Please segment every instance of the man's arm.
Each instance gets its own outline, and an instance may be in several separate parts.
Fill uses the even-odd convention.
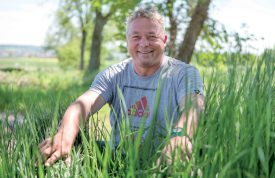
[[[186,124],[186,136],[189,136],[187,137],[192,138],[195,132],[198,125],[198,121],[200,112],[203,110],[204,106],[204,96],[199,94],[194,94],[194,95],[186,97],[181,101],[180,106],[180,110],[183,111],[181,116],[178,122],[175,126],[175,128],[184,128]]]
[[[45,160],[45,165],[48,166],[52,165],[56,161],[61,158],[64,158],[67,164],[70,160],[69,154],[71,150],[76,137],[79,131],[81,120],[86,121],[86,120],[90,113],[92,114],[96,112],[105,104],[105,100],[97,93],[93,91],[88,90],[78,98],[69,106],[64,115],[60,126],[56,135],[52,138],[48,138],[42,142],[39,146],[40,151]]]
[[[167,162],[170,163],[174,159],[170,157],[174,151],[175,155],[175,159],[178,156],[180,156],[182,161],[182,154],[186,155],[186,158],[188,161],[192,152],[192,145],[191,140],[197,128],[198,124],[199,115],[202,110],[204,106],[204,96],[202,95],[196,94],[188,97],[185,97],[180,104],[180,107],[183,112],[178,122],[174,127],[173,129],[178,130],[183,130],[184,132],[182,136],[175,136],[171,138],[167,146],[164,147],[163,152],[168,158]],[[179,147],[181,153],[176,152]]]

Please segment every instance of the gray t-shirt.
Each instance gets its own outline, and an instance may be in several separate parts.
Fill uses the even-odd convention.
[[[150,76],[143,77],[138,75],[134,72],[132,59],[128,59],[109,67],[97,75],[90,88],[90,90],[94,91],[101,95],[105,101],[111,105],[112,110],[110,115],[110,119],[112,130],[112,136],[115,146],[120,142],[121,125],[129,123],[131,132],[134,132],[139,129],[140,125],[143,125],[145,129],[143,136],[144,139],[150,126],[154,114],[154,110],[157,90],[160,94],[155,124],[155,133],[157,133],[155,137],[161,137],[166,134],[168,128],[171,128],[177,121],[180,116],[179,105],[184,96],[196,93],[202,94],[203,90],[203,84],[199,73],[195,67],[172,58],[165,56],[164,60],[160,68],[155,73]],[[119,94],[118,88],[120,89],[124,98],[123,103]],[[159,89],[157,89],[159,81],[161,81]]]

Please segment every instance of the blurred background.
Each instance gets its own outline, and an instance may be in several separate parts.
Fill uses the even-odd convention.
[[[41,161],[38,169],[34,166],[39,156],[37,145],[46,137],[53,136],[66,109],[78,96],[88,89],[96,74],[101,70],[128,57],[125,38],[125,20],[128,14],[139,6],[148,5],[155,6],[164,17],[168,40],[165,54],[191,64],[198,68],[205,86],[206,105],[194,144],[194,159],[186,166],[170,171],[189,178],[194,169],[202,170],[203,175],[194,177],[275,177],[275,121],[274,96],[275,22],[275,1],[271,0],[0,0],[0,143],[0,177],[43,177],[49,173],[49,169],[43,167]],[[79,177],[78,173],[91,177],[106,177],[108,170],[90,166],[97,161],[88,151],[84,157],[76,148],[73,155],[76,161],[70,169],[71,177]],[[108,141],[110,132],[109,115],[110,108],[106,105],[96,114],[89,119],[89,126],[94,129],[88,130],[90,138],[97,138],[104,133],[104,140]],[[118,177],[148,176],[155,177],[150,166],[140,172],[134,167],[118,158]],[[60,167],[52,167],[52,177],[65,177]],[[90,144],[84,143],[80,149],[88,147],[92,151],[91,142],[96,139],[88,139]]]
[[[195,42],[194,54],[203,53],[222,54],[225,52],[231,52],[250,53],[258,55],[262,53],[266,48],[273,48],[275,41],[275,24],[271,22],[275,15],[275,2],[268,0],[231,0],[225,1],[213,0],[209,0],[204,4],[197,0],[134,0],[130,1],[120,0],[115,1],[63,0],[20,0],[6,1],[2,0],[0,8],[0,22],[1,26],[0,31],[0,68],[33,68],[31,62],[35,63],[34,58],[39,58],[39,64],[43,61],[53,64],[59,63],[59,67],[66,68],[77,68],[81,70],[87,70],[91,71],[99,69],[100,63],[105,60],[120,60],[125,59],[127,55],[124,31],[125,28],[124,23],[127,14],[140,4],[147,4],[157,6],[162,14],[165,16],[165,23],[170,41],[168,45],[166,53],[173,57],[186,58],[187,62],[196,61],[190,57],[179,52],[186,53],[182,46],[185,43],[190,43],[186,34],[189,25],[193,31],[198,31],[197,38]],[[201,17],[204,25],[193,27],[190,24],[191,20],[199,17],[194,16],[196,10],[204,10],[198,5],[206,7],[207,17]],[[33,58],[24,62],[17,60],[12,60],[15,58]],[[211,59],[207,59],[213,63],[222,62]],[[192,51],[191,56],[195,56]]]

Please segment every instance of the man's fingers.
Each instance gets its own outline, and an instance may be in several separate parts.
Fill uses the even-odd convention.
[[[60,154],[57,153],[59,152],[54,152],[50,157],[50,158],[46,160],[45,165],[46,166],[50,166],[54,163],[59,159],[60,159]]]
[[[56,152],[57,149],[52,145],[46,145],[42,148],[41,148],[40,152],[44,159],[44,160],[48,158],[50,156],[55,152]]]
[[[52,143],[52,139],[50,138],[45,139],[40,145],[39,143],[39,149],[40,149],[47,145],[51,145]]]
[[[39,145],[39,150],[41,155],[42,155],[44,159],[45,159],[49,158],[47,157],[51,155],[54,150],[53,151],[52,139],[49,138],[45,140]]]
[[[43,152],[50,150],[48,149],[52,149],[53,145],[49,143],[50,144],[47,144],[42,147],[41,147],[39,151],[41,152],[39,153],[45,153]]]
[[[169,145],[167,145],[162,149],[161,154],[157,161],[157,164],[158,166],[161,165],[162,162],[164,162],[169,165],[170,163],[171,165],[171,159],[172,161],[171,155],[172,157],[171,153],[172,151],[172,147],[169,143]]]
[[[187,142],[186,145],[186,153],[189,158],[191,157],[192,151],[192,143],[191,142]]]
[[[71,157],[67,155],[66,154],[65,161],[64,159],[65,164],[69,166],[71,163]]]
[[[63,158],[66,165],[70,165],[71,161],[71,158],[68,154],[60,155],[60,152],[57,151],[55,152],[51,155],[49,159],[46,160],[45,165],[46,166],[50,166],[55,163],[55,162],[61,158]]]

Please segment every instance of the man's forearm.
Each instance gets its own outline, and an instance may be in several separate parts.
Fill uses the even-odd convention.
[[[188,113],[188,114],[183,113],[181,116],[180,120],[178,122],[173,128],[173,130],[177,130],[177,132],[181,132],[183,131],[182,135],[187,136],[190,138],[192,138],[195,131],[198,125],[198,115],[195,109],[191,108]],[[187,114],[187,118],[186,116]]]
[[[182,112],[182,114],[178,122],[174,127],[175,128],[182,128],[186,129],[184,134],[190,138],[192,138],[198,126],[198,123],[199,115],[202,110],[204,106],[204,99],[202,95],[197,95],[199,96],[192,96],[192,105],[190,106],[186,105],[187,99],[184,100],[185,103],[183,103],[182,108],[182,110],[188,110],[188,112]],[[184,109],[184,107],[189,107],[186,109],[186,108]]]
[[[62,120],[61,126],[60,127],[58,131],[58,133],[63,135],[66,139],[71,141],[73,143],[79,131],[79,129],[81,122],[85,122],[89,115],[89,114],[93,114],[99,110],[105,103],[104,99],[98,94],[95,92],[89,90],[82,95],[72,104],[69,107],[66,111]]]
[[[79,131],[80,124],[81,122],[86,120],[86,118],[88,115],[84,108],[83,107],[80,102],[76,101],[71,105],[69,107],[66,111],[62,120],[61,126],[60,127],[58,131],[58,134],[61,134],[63,138],[70,142],[71,143],[68,143],[72,145]]]
[[[189,138],[192,138],[198,126],[198,113],[195,108],[191,108],[189,111],[188,115],[187,124],[187,129],[186,133]]]

